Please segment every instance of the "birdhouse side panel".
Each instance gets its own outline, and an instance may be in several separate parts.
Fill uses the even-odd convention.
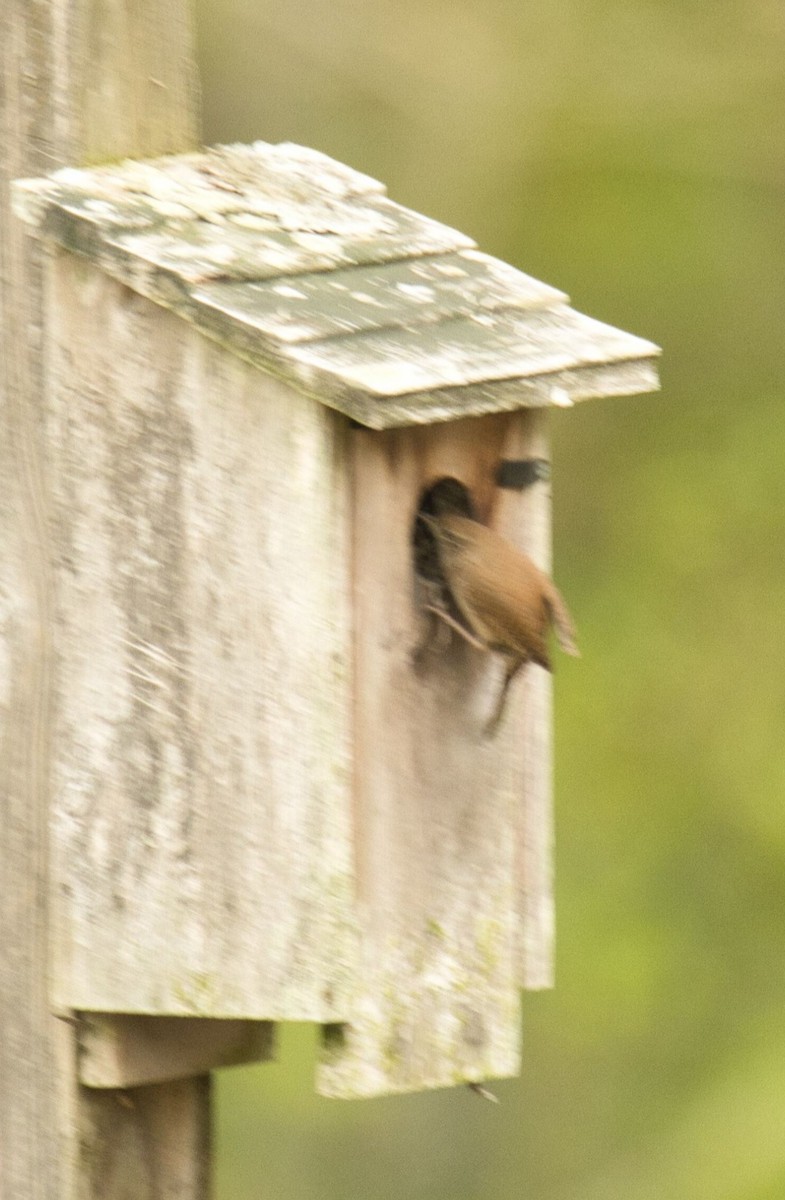
[[[354,964],[348,723],[350,670],[345,420],[232,356],[177,318],[64,252],[51,267],[48,443],[52,466],[52,548],[56,567],[57,655],[54,778],[54,991],[62,1007],[139,1013],[336,1021],[345,1014]]]

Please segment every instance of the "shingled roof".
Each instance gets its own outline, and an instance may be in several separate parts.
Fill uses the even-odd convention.
[[[94,261],[100,268],[135,291],[172,310],[239,355],[373,429],[533,406],[564,406],[589,397],[639,393],[657,389],[656,346],[574,311],[563,293],[479,252],[469,237],[390,201],[382,184],[315,151],[294,145],[257,142],[143,162],[133,161],[88,170],[64,169],[45,179],[23,181],[15,186],[16,211],[49,239]]]

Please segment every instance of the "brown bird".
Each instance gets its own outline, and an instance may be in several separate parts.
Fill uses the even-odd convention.
[[[508,661],[501,692],[486,732],[494,731],[502,716],[509,686],[518,671],[530,661],[552,670],[547,637],[551,625],[563,650],[572,655],[579,655],[572,621],[565,603],[551,579],[524,554],[492,529],[470,518],[454,513],[447,513],[435,517],[420,514],[436,540],[440,564],[446,584],[466,626],[462,625],[448,612],[434,605],[426,607],[476,647],[500,653]]]

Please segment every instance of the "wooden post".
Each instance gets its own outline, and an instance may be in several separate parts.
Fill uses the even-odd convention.
[[[76,1083],[76,1026],[51,1016],[47,984],[48,932],[47,888],[51,650],[50,637],[51,592],[47,538],[47,483],[42,456],[41,424],[43,419],[42,248],[11,215],[9,188],[13,178],[43,174],[63,165],[187,150],[197,141],[196,93],[187,0],[74,0],[66,6],[46,0],[6,0],[0,8],[0,504],[0,785],[3,835],[0,841],[0,922],[3,930],[0,974],[0,1199],[51,1200],[115,1196],[195,1200],[206,1195],[209,1100],[209,1077],[148,1086],[128,1092],[90,1090]]]

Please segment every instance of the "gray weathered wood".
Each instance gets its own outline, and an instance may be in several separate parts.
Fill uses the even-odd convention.
[[[267,1061],[274,1057],[274,1025],[270,1022],[146,1016],[105,1013],[80,1014],[78,1023],[79,1045],[79,1077],[82,1083],[93,1088],[126,1088],[187,1078],[207,1073],[216,1068],[258,1061]]]
[[[554,974],[553,949],[554,930],[552,776],[552,675],[535,664],[527,666],[519,683],[524,772],[519,815],[516,882],[518,890],[520,983],[529,990],[552,986]],[[499,531],[550,574],[551,570],[551,486],[549,478],[536,481],[520,493],[500,490],[496,511]],[[537,409],[511,424],[504,450],[504,458],[550,460],[549,412]],[[555,670],[559,668],[560,654],[554,653]]]
[[[63,1008],[219,1017],[339,1020],[346,1012],[353,962],[352,866],[350,841],[348,511],[344,422],[327,409],[248,365],[73,255],[62,252],[52,260],[49,297],[51,386],[48,442],[52,473],[53,553],[56,566],[56,721],[54,767],[54,997]]]
[[[42,376],[41,249],[10,214],[10,181],[23,175],[42,174],[68,162],[93,160],[108,155],[181,151],[193,143],[196,121],[186,4],[178,0],[55,4],[7,0],[0,6],[0,518],[0,780],[3,837],[0,841],[0,921],[2,925],[0,976],[0,1195],[5,1200],[63,1200],[65,1196],[195,1200],[206,1195],[206,1155],[208,1143],[208,1087],[202,1080],[145,1090],[135,1110],[76,1086],[72,1027],[50,1015],[47,954],[47,862],[51,586],[46,525],[47,489],[41,441]],[[114,1190],[108,1184],[122,1168],[126,1182]],[[155,1119],[140,1125],[139,1113],[155,1109]]]
[[[48,237],[101,263],[104,270],[164,304],[172,300],[162,283],[168,278],[190,287],[214,280],[257,280],[448,251],[475,245],[469,237],[390,201],[379,184],[315,152],[297,146],[222,146],[202,155],[128,163],[92,171],[64,170],[50,180],[22,182],[16,190],[19,214],[43,226]]]
[[[297,361],[337,377],[347,390],[356,389],[382,398],[480,384],[488,388],[498,380],[545,376],[562,371],[645,357],[645,343],[561,305],[529,312],[504,311],[460,316],[420,328],[398,326],[326,343],[310,343],[296,348]]]
[[[461,416],[479,416],[499,412],[514,412],[524,408],[566,407],[591,398],[632,395],[659,390],[657,364],[648,358],[602,366],[585,366],[532,377],[469,384],[460,388],[435,388],[384,399],[383,405],[373,398],[357,394],[352,397],[352,407],[358,421],[372,428],[385,428],[408,424],[423,424],[454,420]]]
[[[403,328],[468,315],[476,315],[512,306],[523,310],[548,307],[567,299],[562,293],[478,251],[469,250],[327,272],[256,283],[219,283],[201,286],[193,292],[196,300],[227,314],[269,338],[292,344],[397,326]]]
[[[17,211],[50,239],[89,258],[109,274],[190,321],[229,349],[372,429],[446,420],[498,411],[571,403],[595,394],[617,395],[656,388],[656,346],[570,310],[563,294],[473,250],[470,238],[390,202],[376,183],[310,150],[258,143],[219,148],[203,154],[124,164],[89,172],[69,170],[18,185]]]
[[[396,327],[326,342],[309,342],[289,350],[301,377],[313,389],[325,389],[339,408],[351,412],[354,398],[372,397],[376,403],[377,423],[383,426],[398,424],[396,402],[401,396],[410,411],[418,402],[429,420],[436,419],[438,412],[428,396],[438,391],[443,403],[450,397],[450,417],[474,415],[471,388],[481,389],[489,412],[497,383],[533,380],[540,384],[542,404],[559,406],[583,397],[561,381],[571,372],[580,386],[581,370],[602,367],[610,374],[607,363],[645,363],[652,350],[651,345],[560,305],[523,313],[511,310],[455,318],[421,327]],[[527,397],[526,387],[518,387],[516,408],[524,407]],[[496,410],[509,406],[496,400]]]
[[[501,727],[492,739],[482,733],[498,693],[502,668],[499,660],[457,641],[445,655],[432,654],[417,671],[411,656],[422,635],[422,621],[413,590],[411,533],[422,491],[444,475],[461,480],[472,491],[479,517],[513,535],[531,506],[520,493],[499,493],[493,482],[498,459],[534,443],[530,430],[538,417],[523,413],[385,433],[354,432],[355,527],[354,562],[355,643],[355,782],[359,904],[363,917],[361,986],[349,1022],[328,1031],[318,1085],[325,1094],[348,1096],[411,1090],[516,1074],[520,1057],[520,943],[518,905],[520,854],[515,831],[539,845],[548,838],[531,822],[549,828],[549,773],[531,759],[543,750],[537,738],[522,737],[525,695],[516,683]],[[551,904],[548,869],[525,879],[532,908]],[[532,930],[527,947],[539,962],[550,954],[550,939]],[[539,529],[534,539],[540,560],[544,551]],[[518,538],[526,542],[530,534],[518,527]]]

